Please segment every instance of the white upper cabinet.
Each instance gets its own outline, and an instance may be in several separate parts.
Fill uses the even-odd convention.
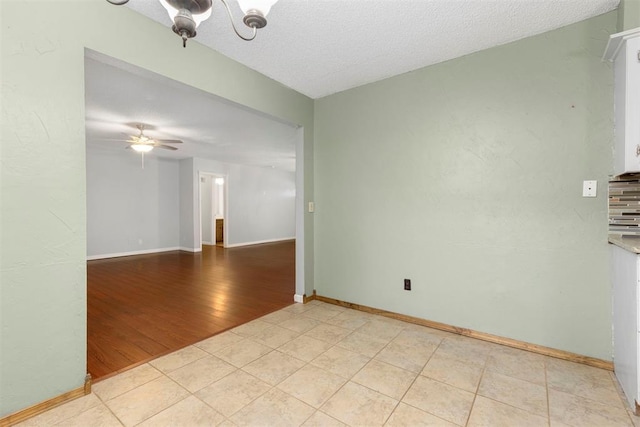
[[[615,129],[615,152],[614,175],[633,172],[640,172],[640,28],[611,35],[603,59],[614,63],[614,78],[615,82],[614,99]]]

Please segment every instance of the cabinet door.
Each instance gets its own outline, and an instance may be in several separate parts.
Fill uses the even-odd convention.
[[[615,59],[614,64],[614,128],[615,150],[614,174],[619,175],[634,169],[634,163],[636,158],[635,147],[631,144],[626,144],[625,133],[625,128],[626,122],[625,118],[626,108],[626,87],[627,55],[619,52]]]
[[[630,407],[635,408],[635,401],[638,397],[638,296],[638,255],[612,245],[611,249],[613,297],[613,330],[615,374],[622,387]]]
[[[640,61],[639,57],[640,53],[640,38],[636,37],[626,40],[625,52],[620,52],[619,57],[624,58],[625,75],[624,114],[624,123],[623,128],[627,157],[626,166],[627,172],[635,172],[640,171]],[[616,122],[616,130],[619,126]],[[616,113],[616,119],[618,119],[617,111]]]

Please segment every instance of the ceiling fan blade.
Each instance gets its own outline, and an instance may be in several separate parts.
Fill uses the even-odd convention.
[[[154,139],[149,137],[144,134],[144,130],[152,130],[156,127],[141,123],[129,123],[126,124],[137,128],[140,132],[138,135],[122,134],[124,138],[120,139],[114,138],[105,139],[107,140],[117,142],[125,142],[129,145],[125,148],[130,149],[134,146],[147,145],[151,147],[156,147],[168,150],[174,151],[178,149],[170,145],[164,145],[167,144],[182,144],[183,141],[175,139]]]
[[[153,147],[164,148],[162,149],[173,150],[177,150],[177,148],[175,147],[170,146],[161,144],[153,144]]]
[[[112,142],[129,142],[128,140],[121,138],[123,139],[111,138],[97,138],[95,139],[99,141]]]

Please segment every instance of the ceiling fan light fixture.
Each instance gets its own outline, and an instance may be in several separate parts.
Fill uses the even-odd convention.
[[[153,148],[153,146],[152,145],[144,144],[134,144],[130,145],[133,150],[137,152],[144,153],[150,152]]]

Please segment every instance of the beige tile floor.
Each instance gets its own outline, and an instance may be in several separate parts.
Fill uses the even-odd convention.
[[[610,372],[447,333],[415,325],[319,302],[313,301],[307,305],[296,304],[96,384],[92,393],[20,424],[26,426],[282,426],[293,425],[316,426],[576,426],[640,426],[640,421],[626,408],[614,377]]]

